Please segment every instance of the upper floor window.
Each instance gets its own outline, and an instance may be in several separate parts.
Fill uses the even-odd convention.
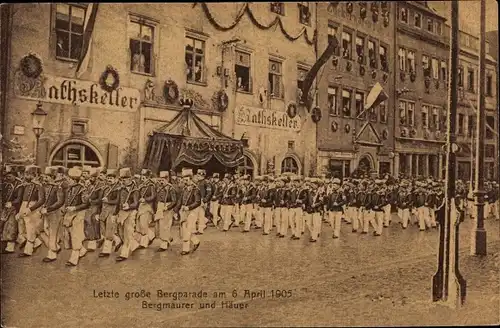
[[[432,58],[432,73],[433,79],[438,79],[439,77],[439,63],[438,59],[434,58]]]
[[[458,85],[459,87],[463,87],[464,83],[464,71],[463,67],[459,67],[458,70],[457,78],[458,80]]]
[[[301,90],[302,90],[303,84],[303,80],[304,82],[306,75],[307,77],[308,70],[304,69],[300,67],[298,67],[297,70],[298,75],[297,76],[297,88]]]
[[[428,118],[429,112],[429,108],[427,105],[423,105],[422,107],[421,116],[422,123],[422,127],[426,129],[429,128],[429,123]]]
[[[366,117],[366,113],[364,110],[364,94],[360,92],[356,92],[355,96],[356,116],[359,119],[363,119]]]
[[[488,96],[492,96],[492,75],[487,75],[486,80],[486,95]]]
[[[408,9],[406,8],[401,8],[400,14],[400,18],[402,22],[407,23],[408,23]]]
[[[132,72],[149,74],[153,74],[153,56],[154,26],[145,23],[144,19],[134,18],[130,19],[128,35],[129,33],[130,61],[130,69]]]
[[[205,80],[205,64],[205,42],[201,40],[188,36],[186,36],[185,54],[186,72],[186,77],[188,82],[194,82],[203,83]]]
[[[386,123],[387,121],[387,111],[386,102],[384,101],[382,101],[379,106],[380,122],[382,123]]]
[[[468,90],[471,92],[475,92],[475,73],[473,69],[468,69]]]
[[[352,37],[350,33],[343,31],[342,34],[342,44],[343,52],[342,57],[345,59],[352,59],[351,53],[352,45]]]
[[[467,132],[468,137],[472,137],[475,127],[475,119],[473,115],[469,115],[468,119],[468,123]]]
[[[405,71],[406,59],[406,50],[403,48],[399,48],[398,56],[399,60],[399,68],[401,71]]]
[[[268,72],[269,88],[268,86],[270,96],[276,98],[283,98],[282,81],[282,63],[274,60],[270,60],[269,63],[269,74]]]
[[[493,116],[487,116],[486,119],[486,131],[485,135],[486,139],[491,139],[495,138],[494,129],[496,125],[495,124],[495,117]]]
[[[342,113],[344,117],[350,117],[351,115],[351,91],[347,90],[348,89],[343,89],[342,92]]]
[[[405,125],[406,123],[406,117],[407,103],[404,101],[399,101],[399,113],[400,123],[401,125]]]
[[[310,25],[311,23],[311,13],[308,2],[302,2],[298,4],[299,14],[299,20],[301,24]]]
[[[410,50],[408,50],[407,55],[407,68],[408,68],[410,72],[415,72],[415,55],[414,51]]]
[[[430,68],[429,57],[426,55],[422,55],[422,65],[424,73],[424,76],[430,76]]]
[[[381,45],[379,47],[379,53],[381,66],[382,70],[387,71],[388,71],[389,67],[388,66],[387,49],[385,46]]]
[[[434,33],[434,24],[432,19],[428,19],[427,22],[427,31],[431,33]]]
[[[328,102],[329,112],[331,115],[338,116],[339,114],[339,110],[337,104],[337,88],[333,87],[328,87]]]
[[[338,28],[330,24],[329,23],[328,30],[328,41],[329,43],[333,41],[334,38],[337,38],[337,43],[338,41],[337,34]],[[340,47],[336,46],[334,50],[334,55],[339,56]]]
[[[236,56],[235,69],[237,89],[239,91],[248,92],[252,92],[251,79],[251,58],[250,54],[242,51],[236,50]]]
[[[488,54],[490,53],[490,44],[487,42],[485,42],[485,53]]]
[[[407,122],[409,126],[413,126],[414,125],[415,109],[415,103],[408,102],[408,109]]]
[[[422,18],[420,13],[415,13],[414,18],[414,23],[415,27],[421,28],[422,22]]]
[[[448,80],[447,79],[447,75],[448,71],[447,69],[447,65],[446,61],[441,61],[441,79],[444,81]]]
[[[282,2],[271,2],[270,4],[270,8],[271,12],[281,15],[285,15],[284,8],[284,3]]]
[[[432,129],[436,130],[440,130],[440,123],[439,119],[440,115],[440,109],[437,107],[433,107],[432,111],[431,124],[430,124]]]
[[[369,63],[371,68],[377,68],[376,48],[375,42],[372,40],[368,40],[368,51]]]
[[[57,42],[56,47],[56,57],[61,59],[78,60],[80,56],[82,47],[83,40],[84,18],[85,20],[86,11],[85,7],[72,4],[57,4],[56,9],[55,30]]]
[[[358,63],[363,64],[365,63],[364,51],[365,45],[365,41],[364,37],[360,36],[356,36],[356,47],[357,59]]]
[[[435,22],[435,33],[439,35],[443,34],[442,33],[442,26],[440,22]]]
[[[458,117],[458,134],[464,134],[464,116],[465,118],[464,114],[459,114]]]

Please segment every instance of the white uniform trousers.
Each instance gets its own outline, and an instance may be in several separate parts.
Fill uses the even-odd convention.
[[[52,259],[57,259],[57,253],[60,249],[58,243],[59,229],[60,231],[63,215],[61,210],[57,210],[43,215],[44,225],[44,232],[41,233],[41,238],[45,244],[48,249],[47,258]]]
[[[26,231],[26,243],[24,249],[24,253],[31,256],[34,250],[42,244],[41,240],[39,238],[40,233],[42,232],[44,227],[43,223],[43,219],[39,210],[34,210],[36,211],[32,212],[25,216],[20,218],[20,220],[23,220]]]
[[[235,205],[234,203],[232,215],[234,220],[234,224],[237,226],[241,223],[242,216],[241,215],[240,204],[236,203]]]
[[[311,237],[313,236],[312,216],[312,213],[309,213],[305,211],[303,212],[304,222],[304,230],[305,232],[306,227],[309,232]]]
[[[20,244],[21,244],[26,241],[26,233],[27,235],[25,221],[23,218],[24,216],[27,212],[29,208],[35,204],[35,202],[29,202],[23,201],[21,204],[18,214],[16,214],[16,218],[18,226],[18,234],[16,242]]]
[[[329,211],[328,214],[328,218],[333,230],[333,236],[335,237],[339,237],[340,233],[342,217],[342,211]]]
[[[318,212],[314,212],[312,215],[312,226],[311,237],[313,240],[317,240],[319,237],[321,233],[322,223],[322,214]]]
[[[365,215],[367,211],[366,211],[364,207],[357,207],[356,209],[358,222],[359,224],[359,229],[363,231],[364,231],[365,221]],[[367,228],[368,230],[368,227]]]
[[[264,229],[263,233],[268,234],[271,232],[273,224],[273,208],[271,207],[261,207],[262,212],[263,224],[263,229]]]
[[[219,206],[219,201],[211,201],[210,204],[210,212],[212,216],[212,221],[216,227],[219,220],[219,210],[220,204]]]
[[[402,226],[402,227],[406,229],[407,228],[410,221],[410,210],[409,208],[405,208],[403,209],[398,209],[398,214],[401,220]]]
[[[388,204],[383,208],[384,212],[384,216],[383,225],[386,227],[388,227],[391,221],[391,214],[392,216],[391,209],[391,204]]]
[[[231,217],[233,210],[234,212],[233,205],[221,205],[220,210],[221,215],[223,222],[223,230],[228,230],[230,226],[231,222]]]
[[[82,210],[83,211],[72,212],[66,213],[64,217],[63,222],[64,230],[66,230],[70,239],[71,247],[71,254],[68,262],[74,265],[77,265],[79,261],[79,258],[84,256],[88,252],[83,246],[83,242],[85,239],[84,226],[84,222],[86,211]]]
[[[274,225],[276,226],[276,230],[278,234],[281,232],[281,225],[282,221],[281,219],[282,207],[276,207],[273,212],[274,214]]]
[[[171,229],[173,221],[173,214],[174,214],[173,210],[165,210],[165,203],[158,203],[158,207],[157,211],[155,215],[156,227],[156,234],[160,240],[160,249],[166,249],[169,247],[171,238],[172,238],[171,233]]]
[[[302,233],[303,229],[304,220],[303,215],[303,211],[301,207],[294,207],[296,208],[291,208],[289,211],[289,217],[292,223],[292,235],[296,237],[300,237]]]
[[[285,207],[282,207],[281,210],[280,219],[281,217],[280,224],[280,228],[278,231],[281,235],[286,236],[288,231],[289,223],[290,212],[289,208]]]
[[[263,208],[261,208],[258,204],[254,204],[254,208],[255,226],[258,228],[262,228],[263,222]]]
[[[429,214],[429,208],[425,206],[422,206],[417,208],[417,214],[419,225],[419,229],[422,231],[426,229],[426,227],[430,227],[431,225]]]
[[[182,211],[180,212],[181,222],[182,246],[182,252],[190,252],[190,241],[195,245],[199,244],[200,240],[193,233],[196,224],[197,216],[197,209],[192,209],[194,210]]]
[[[499,202],[498,200],[491,204],[490,205],[493,218],[498,219],[500,218],[499,207]]]
[[[203,203],[196,209],[197,213],[197,230],[199,233],[203,233],[206,228],[207,219],[206,219],[204,203]]]
[[[353,206],[346,206],[346,212],[345,216],[348,218],[352,225],[352,229],[353,231],[357,231],[359,228],[359,222],[358,217],[357,208]]]
[[[437,226],[436,219],[436,208],[432,207],[433,208],[429,207],[429,219],[431,227],[435,227]]]
[[[372,210],[365,210],[363,214],[363,220],[364,218],[363,225],[363,233],[368,233],[369,227],[371,225],[377,234],[379,230],[379,228],[377,222],[376,212]],[[382,214],[378,216],[382,219],[381,225],[382,223],[383,225],[383,212],[378,212]]]
[[[136,238],[135,231],[136,217],[137,211],[134,210],[130,211],[125,211],[121,210],[118,214],[117,218],[118,226],[117,224],[118,233],[124,244],[121,247],[119,256],[124,258],[128,258],[134,250],[135,251],[139,246],[139,244]]]
[[[244,204],[240,205],[241,212],[243,216],[244,224],[244,231],[248,231],[250,230],[251,222],[254,211],[254,209],[253,204],[249,203],[251,204]]]

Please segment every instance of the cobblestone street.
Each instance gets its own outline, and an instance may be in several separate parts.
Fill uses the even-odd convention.
[[[14,255],[2,256],[2,314],[6,327],[103,327],[260,326],[389,325],[490,324],[499,322],[498,314],[499,296],[498,256],[500,248],[498,221],[486,221],[489,257],[482,259],[468,256],[472,221],[468,220],[461,225],[461,270],[467,281],[468,294],[465,307],[459,312],[431,303],[431,280],[435,270],[438,230],[419,232],[415,226],[403,231],[396,222],[379,237],[351,233],[349,225],[343,224],[341,239],[331,239],[331,228],[325,224],[321,239],[315,245],[303,240],[295,241],[262,235],[257,231],[241,235],[236,228],[225,234],[210,227],[202,238],[202,244],[198,251],[192,255],[181,258],[178,240],[168,253],[156,253],[153,249],[137,251],[127,262],[115,263],[114,258],[106,259],[98,258],[96,254],[88,254],[76,268],[69,269],[63,265],[69,254],[63,251],[58,261],[47,265],[41,261],[46,250],[41,249],[32,258],[20,259]],[[166,292],[207,292],[207,298],[188,298],[156,297],[158,288]],[[158,309],[153,305],[160,303],[195,303],[192,309]],[[140,292],[142,289],[151,293],[150,298],[133,298],[126,301],[126,292]],[[95,298],[100,291],[119,292],[119,298]],[[244,294],[246,289],[254,292],[265,291],[266,295],[256,293],[253,300]],[[214,303],[215,309],[200,308],[199,303]],[[225,292],[225,296],[214,298],[214,292]],[[145,302],[152,308],[144,308]]]

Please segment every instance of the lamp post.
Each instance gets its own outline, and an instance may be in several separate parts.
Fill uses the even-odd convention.
[[[36,109],[31,113],[32,117],[32,128],[35,135],[36,140],[35,147],[35,164],[39,165],[38,164],[38,151],[39,139],[42,134],[43,134],[44,130],[44,124],[47,114],[42,108],[42,103],[40,102],[36,105]]]

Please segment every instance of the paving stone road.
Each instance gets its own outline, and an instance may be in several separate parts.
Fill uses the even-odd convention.
[[[331,239],[331,229],[325,224],[321,239],[315,244],[309,243],[306,238],[296,241],[261,235],[258,230],[245,234],[238,233],[237,227],[226,233],[211,228],[201,237],[202,245],[196,253],[182,258],[179,254],[181,245],[177,242],[169,252],[157,253],[150,249],[137,251],[127,262],[115,263],[114,258],[103,259],[89,253],[76,268],[66,268],[64,263],[69,254],[64,250],[58,261],[48,264],[41,262],[46,250],[41,249],[31,258],[18,258],[14,255],[2,256],[2,319],[6,327],[161,327],[269,326],[421,325],[440,324],[491,324],[499,322],[499,286],[498,255],[500,250],[499,221],[486,221],[489,255],[485,258],[477,258],[469,255],[471,220],[462,223],[460,242],[463,252],[460,260],[462,272],[468,282],[468,299],[463,309],[456,311],[431,302],[431,278],[435,271],[438,240],[438,230],[419,232],[415,226],[403,231],[395,223],[380,237],[350,233],[350,225],[343,225],[340,239]],[[171,292],[201,292],[207,295],[192,295],[174,300]],[[187,307],[193,304],[193,308],[156,308],[157,303]],[[94,297],[105,291],[110,295],[120,294],[116,297]],[[150,293],[149,297],[141,297],[141,290]],[[158,298],[157,290],[162,290],[164,297]],[[200,304],[207,304],[208,308],[200,308]]]

